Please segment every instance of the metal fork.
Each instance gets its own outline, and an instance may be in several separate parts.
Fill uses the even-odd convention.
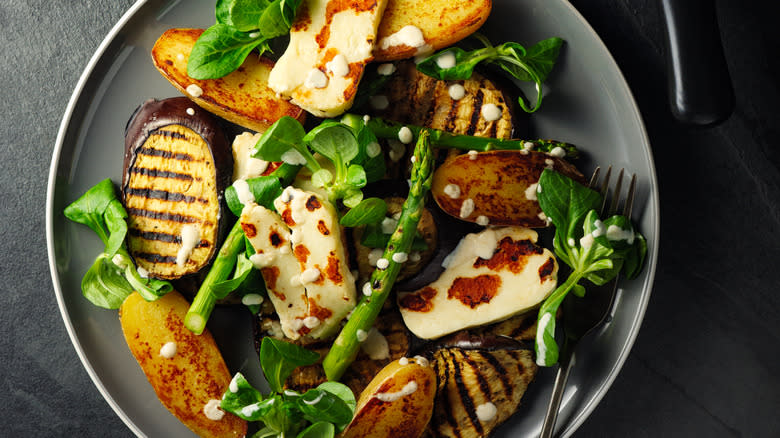
[[[554,430],[556,420],[568,378],[575,360],[576,347],[581,339],[609,320],[617,289],[618,275],[612,281],[600,287],[590,288],[584,299],[571,294],[566,297],[563,303],[562,325],[564,329],[565,339],[559,355],[559,368],[557,372],[553,391],[541,431],[540,438],[550,438]],[[597,190],[602,194],[601,218],[615,215],[621,205],[621,194],[624,175],[624,168],[619,171],[613,190],[608,189],[613,167],[609,166],[606,171],[603,180],[599,181],[601,168],[597,166],[590,180],[589,187]],[[626,196],[622,203],[622,215],[630,218],[636,189],[636,175],[632,174]]]

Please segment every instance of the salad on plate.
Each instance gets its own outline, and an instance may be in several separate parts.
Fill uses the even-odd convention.
[[[122,173],[98,182],[64,210],[66,218],[92,228],[105,245],[81,282],[83,296],[96,306],[117,310],[127,344],[165,408],[199,436],[309,437],[446,436],[489,436],[513,415],[523,415],[522,398],[540,368],[557,364],[556,321],[567,293],[585,296],[590,285],[606,283],[620,273],[631,279],[641,271],[646,251],[645,238],[623,216],[599,217],[600,194],[588,188],[577,161],[582,151],[565,141],[527,138],[529,117],[543,104],[543,84],[563,52],[564,40],[553,36],[538,42],[491,42],[478,31],[491,12],[491,0],[423,3],[415,0],[354,1],[326,0],[218,0],[213,25],[207,29],[171,28],[160,34],[149,60],[181,95],[174,97],[151,96],[128,118]],[[227,366],[207,325],[215,306],[242,306],[252,318],[257,352],[266,382],[252,382]],[[516,84],[531,84],[528,97]]]

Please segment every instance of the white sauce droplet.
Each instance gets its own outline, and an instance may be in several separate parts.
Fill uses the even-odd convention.
[[[348,62],[346,57],[342,54],[337,54],[331,61],[326,63],[326,69],[334,75],[334,77],[343,77],[348,74],[350,70]]]
[[[473,161],[477,159],[478,157],[479,152],[475,150],[470,150],[468,151],[469,159]]]
[[[391,47],[404,45],[409,47],[418,48],[425,45],[424,35],[420,29],[411,25],[405,26],[395,33],[383,38],[379,43],[379,45],[382,50],[386,50]]]
[[[458,199],[461,195],[461,190],[459,186],[455,184],[449,183],[451,184],[447,184],[444,188],[443,191],[446,195],[452,199]]]
[[[399,391],[395,392],[385,393],[378,393],[373,396],[383,402],[392,402],[396,401],[405,396],[413,394],[418,389],[418,385],[416,381],[410,381]]]
[[[464,201],[461,205],[459,216],[464,219],[470,216],[474,211],[475,205],[473,199],[469,198]]]
[[[231,393],[237,393],[239,390],[237,379],[239,375],[240,374],[236,374],[231,381],[229,385],[229,389]]]
[[[526,188],[525,193],[525,198],[530,201],[537,201],[538,185],[538,183],[533,183]]]
[[[255,412],[259,411],[260,408],[258,403],[254,403],[246,406],[241,409],[242,416],[243,415],[247,417],[251,417]]]
[[[398,220],[390,217],[385,217],[381,223],[381,230],[383,234],[392,234],[395,230],[398,224]]]
[[[410,128],[404,126],[399,130],[398,135],[398,140],[405,144],[409,144],[413,141],[414,137],[414,136]]]
[[[546,366],[546,347],[545,347],[543,335],[547,327],[551,320],[551,313],[548,312],[543,315],[539,322],[536,335],[536,339],[537,353],[536,363],[541,366]]]
[[[606,236],[608,240],[613,241],[618,241],[625,240],[629,245],[633,243],[635,234],[632,230],[623,229],[618,226],[613,224],[608,227],[606,231]]]
[[[222,419],[225,413],[225,412],[220,409],[220,400],[212,399],[207,402],[203,409],[205,416],[209,419],[213,421],[218,421]]]
[[[253,193],[252,193],[246,180],[240,179],[233,182],[232,186],[234,187],[237,196],[240,202],[245,205],[256,202]]]
[[[321,321],[318,317],[314,316],[309,316],[303,319],[303,325],[309,329],[313,329],[319,326],[321,322]]]
[[[377,156],[381,153],[381,146],[376,142],[370,142],[366,147],[366,151],[367,155],[371,158],[373,158]]]
[[[270,266],[273,262],[275,258],[273,254],[261,253],[254,253],[249,258],[250,261],[256,269],[261,269]]]
[[[166,342],[161,348],[159,354],[163,357],[167,359],[171,359],[176,355],[177,351],[177,344],[174,342]]]
[[[448,91],[449,96],[454,100],[458,100],[462,99],[465,95],[466,91],[464,86],[456,83],[449,86]]]
[[[196,84],[191,84],[186,87],[186,92],[191,96],[197,98],[203,95],[203,89]]]
[[[316,68],[312,68],[308,73],[306,78],[304,82],[304,86],[308,88],[312,88],[319,89],[325,88],[328,84],[328,79],[326,75],[320,70]]]
[[[407,253],[403,252],[397,252],[392,255],[392,260],[397,263],[404,263],[408,260],[408,256]]]
[[[300,274],[300,280],[301,284],[305,285],[309,283],[313,283],[315,281],[320,278],[321,273],[319,269],[315,268],[309,268],[305,270]]]
[[[382,360],[390,357],[390,351],[388,342],[384,335],[373,326],[368,333],[367,337],[361,344],[361,350],[368,355],[371,360]]]
[[[561,147],[559,146],[555,146],[549,153],[549,155],[560,158],[562,158],[566,155],[566,151]]]
[[[454,67],[456,64],[456,58],[454,54],[450,51],[443,53],[436,58],[436,63],[439,68],[444,69],[448,69]]]
[[[380,65],[379,65],[377,69],[377,71],[380,75],[387,76],[388,76],[394,73],[396,69],[395,65],[391,63],[384,63]]]
[[[195,224],[184,224],[181,229],[181,248],[177,251],[176,263],[178,267],[183,267],[192,254],[192,252],[200,241],[200,230]]]
[[[491,421],[496,418],[497,413],[497,409],[495,405],[491,402],[487,402],[476,406],[476,412],[477,418],[482,422],[487,422]]]
[[[501,118],[502,110],[496,105],[492,103],[488,103],[481,107],[481,114],[484,119],[489,122],[498,120]]]
[[[295,165],[306,165],[306,159],[301,153],[294,149],[290,149],[283,153],[281,157],[282,161],[288,164]]]
[[[376,267],[381,270],[387,269],[389,266],[389,262],[388,260],[384,258],[381,258],[377,260]]]

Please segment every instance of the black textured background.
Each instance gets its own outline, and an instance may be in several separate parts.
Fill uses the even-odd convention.
[[[777,375],[780,338],[780,183],[779,120],[776,106],[780,99],[780,43],[772,1],[718,0],[717,5],[724,46],[738,101],[732,117],[720,126],[705,129],[683,126],[672,119],[667,106],[665,67],[659,0],[572,0],[600,35],[616,59],[636,97],[650,137],[659,178],[662,217],[660,259],[654,290],[641,332],[623,370],[599,406],[577,433],[576,437],[654,437],[723,436],[768,437],[780,434],[780,379]],[[66,104],[87,61],[112,26],[131,4],[132,0],[0,0],[0,82],[5,103],[0,104],[0,317],[0,436],[130,436],[129,431],[102,398],[83,369],[67,335],[58,310],[47,263],[44,223],[46,181],[57,132]]]

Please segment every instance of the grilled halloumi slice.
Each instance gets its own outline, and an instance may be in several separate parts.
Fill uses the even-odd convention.
[[[289,187],[274,202],[277,213],[256,204],[245,207],[240,218],[242,228],[256,252],[250,259],[263,275],[272,302],[279,316],[282,331],[286,337],[295,340],[303,336],[316,339],[328,337],[338,329],[340,323],[355,306],[356,300],[354,277],[348,267],[337,213],[332,204],[313,193]]]
[[[355,280],[349,268],[337,212],[332,204],[315,193],[305,191],[292,187],[287,187],[282,194],[273,204],[291,231],[292,252],[300,267],[300,282],[305,286],[308,303],[307,325],[302,328],[301,332],[315,338],[327,337],[337,328],[339,323],[356,306]]]
[[[470,234],[464,237],[453,252],[441,264],[446,268],[437,280],[417,291],[399,294],[398,303],[405,324],[417,336],[424,339],[435,339],[459,330],[499,321],[534,307],[547,297],[556,286],[558,265],[554,255],[548,250],[536,245],[537,233],[530,229],[519,227],[488,228],[479,233]]]
[[[261,272],[268,290],[268,295],[279,315],[282,331],[288,338],[295,339],[301,336],[299,332],[308,313],[308,303],[304,286],[297,279],[301,273],[296,259],[292,252],[290,244],[291,236],[290,230],[278,214],[262,206],[255,204],[251,204],[243,209],[240,219],[242,229],[257,253],[249,258]]]
[[[274,66],[268,80],[269,87],[279,94],[290,98],[293,103],[320,117],[331,117],[341,114],[351,106],[366,64],[373,59],[372,52],[376,38],[378,25],[388,0],[363,0],[348,2],[333,0],[303,0],[290,31],[290,41],[286,50]]]

